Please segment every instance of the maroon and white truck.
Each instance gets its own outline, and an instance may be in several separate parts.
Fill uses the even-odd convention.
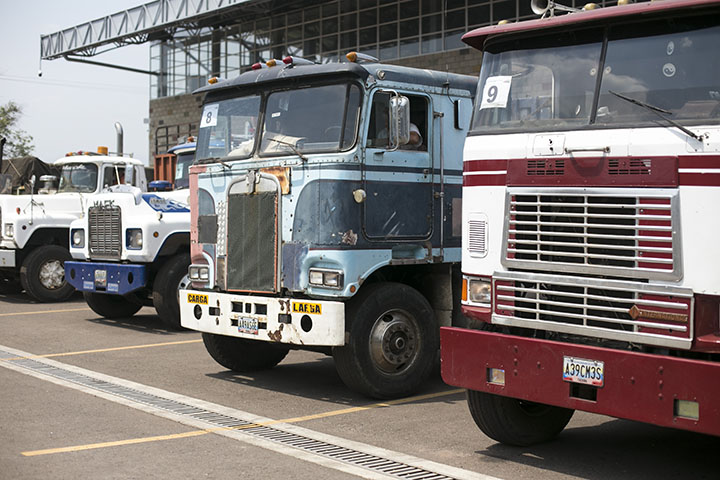
[[[664,0],[553,14],[553,2],[533,2],[534,10],[548,12],[540,19],[481,28],[464,35],[464,42],[484,52],[472,127],[464,148],[463,212],[463,312],[469,319],[467,328],[441,328],[442,376],[448,384],[467,388],[471,416],[486,435],[505,444],[527,445],[548,440],[560,433],[577,410],[720,436],[720,246],[720,86],[720,3],[716,0]]]

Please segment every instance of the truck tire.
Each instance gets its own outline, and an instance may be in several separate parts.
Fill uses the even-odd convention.
[[[142,302],[135,295],[131,294],[125,296],[92,292],[83,292],[84,299],[90,308],[99,315],[105,318],[112,319],[127,318],[131,317],[142,308]]]
[[[171,329],[178,330],[182,329],[180,320],[179,297],[179,289],[189,286],[188,268],[190,264],[190,256],[187,252],[170,258],[164,264],[160,269],[154,281],[153,288],[153,303],[157,313],[165,326]]]
[[[345,346],[333,348],[333,355],[338,374],[348,387],[373,398],[386,399],[407,396],[415,392],[432,372],[439,348],[439,329],[433,310],[426,299],[416,290],[404,284],[383,282],[367,286],[348,302],[346,310],[346,328],[348,339]]]
[[[56,245],[44,245],[36,248],[25,258],[20,270],[20,281],[27,294],[39,302],[58,302],[67,300],[74,294],[75,290],[65,279],[64,270],[64,262],[71,259],[71,255],[66,248]]]
[[[204,344],[208,352],[215,361],[224,367],[236,372],[246,372],[269,369],[275,366],[284,359],[290,349],[276,344],[207,333],[203,333],[202,336]]]
[[[491,438],[501,443],[516,446],[528,446],[548,441],[556,437],[565,427],[572,417],[574,410],[516,399],[472,390],[467,390],[467,401],[471,415],[481,431]]]

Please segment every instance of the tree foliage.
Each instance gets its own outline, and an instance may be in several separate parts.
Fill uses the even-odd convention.
[[[10,101],[4,105],[0,105],[0,138],[6,138],[3,158],[8,158],[26,156],[31,154],[34,148],[32,144],[33,137],[22,130],[15,127],[22,114],[22,108],[13,101]]]

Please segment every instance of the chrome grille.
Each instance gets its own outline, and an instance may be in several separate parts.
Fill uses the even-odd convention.
[[[108,259],[119,259],[121,254],[121,211],[119,206],[111,205],[97,205],[89,208],[88,222],[89,232],[89,250],[91,258]]]
[[[513,272],[495,273],[493,280],[494,304],[493,323],[574,334],[598,338],[618,340],[642,344],[689,349],[692,341],[693,292],[688,289],[657,287],[641,283]]]
[[[679,279],[682,275],[680,256],[679,217],[677,195],[670,195],[665,191],[634,190],[631,194],[626,190],[607,190],[578,193],[574,191],[539,191],[535,189],[512,189],[507,193],[503,253],[503,263],[506,267],[639,278],[666,279]]]
[[[226,279],[228,291],[276,292],[277,251],[278,195],[275,191],[250,194],[232,194],[228,195],[227,214],[227,255],[226,262],[227,274]]]

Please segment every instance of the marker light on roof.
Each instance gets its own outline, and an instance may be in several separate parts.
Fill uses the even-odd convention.
[[[380,61],[376,58],[366,54],[355,52],[350,52],[345,56],[349,61],[354,63],[357,62],[371,62],[376,63]]]
[[[265,63],[257,62],[251,66],[252,70],[256,70],[264,68],[268,68],[266,64]]]
[[[108,147],[106,146],[98,146],[97,151],[98,154],[103,155],[108,155]]]
[[[600,7],[595,3],[588,3],[581,9],[585,11],[594,10]]]
[[[215,76],[208,79],[208,83],[212,85],[212,84],[216,84],[218,81],[218,77],[215,77]]]
[[[293,56],[288,56],[283,59],[284,63],[288,65],[311,65],[316,63],[312,61],[301,57]]]

